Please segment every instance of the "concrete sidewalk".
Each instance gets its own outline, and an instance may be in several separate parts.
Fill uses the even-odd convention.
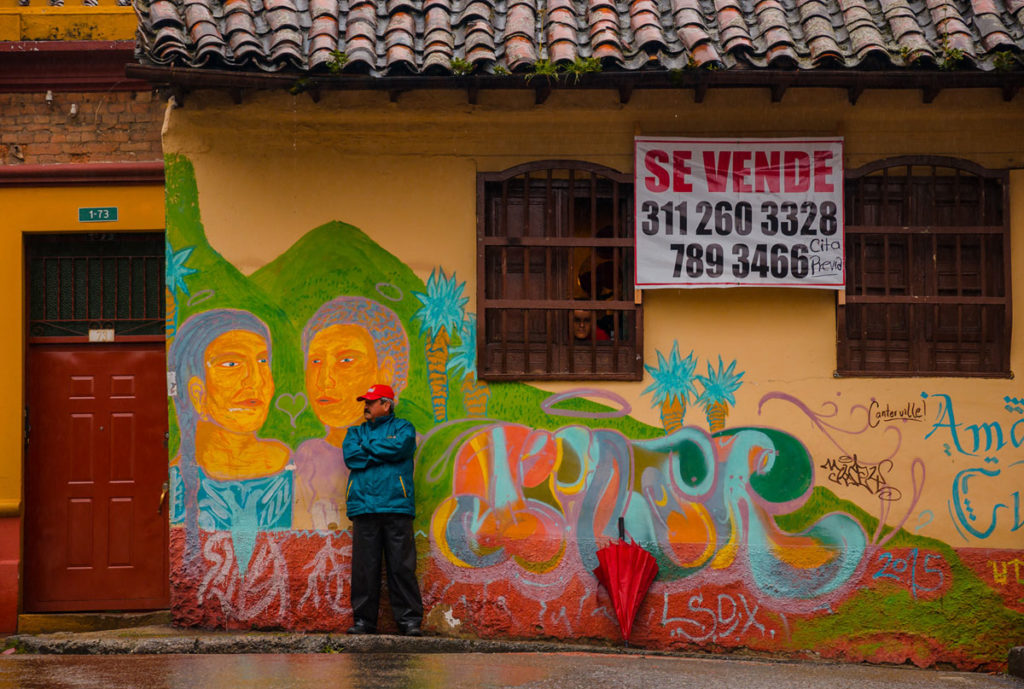
[[[574,644],[539,641],[487,640],[429,636],[415,638],[385,634],[350,636],[343,633],[309,633],[254,631],[219,631],[176,627],[168,623],[117,628],[16,634],[0,640],[7,652],[50,655],[161,654],[281,654],[304,653],[398,653],[419,654],[442,653],[587,653],[705,658],[729,658],[783,662],[807,662],[790,658],[744,653],[725,655],[705,653],[659,651],[606,644]],[[1024,646],[1011,649],[1008,659],[1008,674],[1024,680]]]

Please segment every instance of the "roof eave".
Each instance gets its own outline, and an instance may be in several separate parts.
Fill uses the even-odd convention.
[[[402,92],[417,90],[463,90],[472,104],[482,90],[529,90],[535,93],[536,102],[543,103],[553,90],[617,90],[622,103],[628,102],[634,90],[692,89],[697,103],[702,101],[709,88],[765,88],[770,90],[773,103],[781,101],[786,91],[793,88],[825,88],[846,90],[851,103],[856,103],[863,91],[872,89],[920,90],[924,103],[931,103],[942,89],[998,89],[1008,102],[1024,84],[1024,70],[1011,72],[886,70],[787,70],[753,69],[616,71],[587,74],[578,79],[563,77],[549,80],[541,75],[528,80],[522,75],[409,75],[376,77],[364,75],[321,75],[240,71],[131,64],[125,68],[128,78],[150,82],[155,87],[171,88],[180,98],[187,92],[199,89],[227,90],[234,95],[236,102],[241,102],[241,94],[248,90],[284,90],[308,93],[316,102],[323,91],[387,91],[395,101]]]
[[[145,81],[125,79],[125,66],[134,62],[134,41],[91,41],[22,41],[0,42],[0,92],[79,91],[137,90],[150,87]]]

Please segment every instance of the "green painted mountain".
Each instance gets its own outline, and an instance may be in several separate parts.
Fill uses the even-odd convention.
[[[298,345],[298,333],[285,311],[208,244],[199,210],[199,199],[194,170],[190,161],[182,156],[171,155],[165,158],[165,172],[167,239],[173,250],[193,249],[185,265],[195,271],[184,278],[189,294],[178,291],[174,296],[177,306],[177,321],[179,326],[192,314],[219,308],[245,309],[263,320],[271,332],[272,367],[278,403],[282,396],[300,392],[304,387],[302,361]],[[277,438],[291,445],[299,439],[322,433],[322,428],[310,414],[303,414],[294,426],[290,415],[280,408],[287,405],[274,405],[260,435]],[[171,424],[171,450],[177,447],[177,422]]]
[[[323,303],[341,295],[362,296],[379,302],[395,311],[405,326],[410,345],[409,375],[406,389],[402,395],[401,415],[423,432],[433,425],[424,359],[424,342],[418,335],[419,327],[412,327],[413,315],[420,304],[412,292],[425,290],[424,284],[410,269],[357,228],[340,222],[331,222],[310,231],[284,253],[251,275],[249,280],[283,308],[287,308],[296,332],[300,333],[309,319]]]
[[[379,301],[396,312],[404,324],[410,343],[410,366],[408,386],[403,394],[402,415],[413,423],[421,433],[433,426],[425,358],[426,344],[414,315],[423,304],[412,293],[426,291],[426,285],[411,269],[356,227],[336,221],[312,229],[282,255],[250,276],[251,281],[290,313],[295,327],[299,331],[322,303],[340,295],[358,295]],[[616,428],[634,439],[663,435],[661,429],[642,424],[629,417],[594,419],[568,418],[544,413],[540,404],[549,394],[523,383],[490,384],[488,416],[552,430],[567,423],[579,423],[590,426]],[[455,419],[465,416],[458,380],[449,379],[448,418]],[[573,400],[557,405],[559,409],[607,412],[609,407],[584,400]]]

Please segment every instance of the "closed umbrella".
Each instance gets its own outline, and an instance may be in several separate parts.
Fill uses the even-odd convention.
[[[623,519],[619,517],[619,540],[597,551],[599,566],[594,570],[594,574],[607,590],[622,631],[625,643],[628,647],[634,619],[645,596],[658,571],[658,566],[653,556],[634,542],[625,540]]]

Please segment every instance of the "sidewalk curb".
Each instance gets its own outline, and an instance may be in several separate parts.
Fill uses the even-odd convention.
[[[533,653],[568,652],[612,654],[679,655],[645,649],[533,641],[497,641],[426,636],[417,638],[382,634],[355,636],[340,634],[272,632],[235,632],[150,628],[126,629],[96,633],[66,632],[32,635],[11,635],[4,642],[5,646],[17,649],[19,653],[58,655],[161,654],[359,653]]]
[[[785,658],[757,655],[669,651],[598,644],[570,644],[559,642],[467,639],[435,636],[407,637],[385,634],[353,636],[336,633],[313,633],[199,630],[160,625],[91,632],[60,632],[45,634],[21,634],[0,638],[0,645],[21,654],[56,655],[279,654],[366,653],[404,654],[511,653],[570,653],[616,655],[660,656],[728,659],[776,663],[805,662],[843,665],[838,661],[813,658]],[[1024,645],[1009,650],[1007,675],[1024,681]]]

